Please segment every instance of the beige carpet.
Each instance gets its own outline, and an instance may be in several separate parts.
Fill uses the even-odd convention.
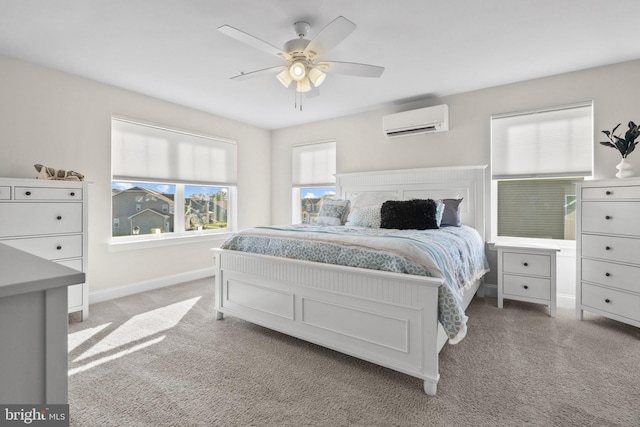
[[[229,316],[219,322],[213,318],[212,281],[202,280],[90,306],[90,320],[70,323],[69,394],[71,425],[87,427],[121,426],[524,426],[640,426],[640,329],[590,314],[582,322],[575,320],[573,310],[559,309],[557,319],[550,318],[543,306],[506,301],[504,310],[496,309],[495,299],[475,299],[469,307],[469,334],[458,346],[445,345],[440,357],[441,379],[436,397],[424,395],[420,380],[259,327]]]

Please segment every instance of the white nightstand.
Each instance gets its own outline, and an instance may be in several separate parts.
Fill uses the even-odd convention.
[[[532,246],[509,244],[494,244],[498,252],[498,307],[503,309],[503,300],[508,299],[534,303],[548,305],[551,318],[556,316],[556,255],[560,248],[552,246]]]

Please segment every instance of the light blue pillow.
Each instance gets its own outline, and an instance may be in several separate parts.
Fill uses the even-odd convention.
[[[323,202],[316,220],[316,224],[325,225],[344,225],[349,214],[350,202],[349,200],[339,199],[328,199]]]

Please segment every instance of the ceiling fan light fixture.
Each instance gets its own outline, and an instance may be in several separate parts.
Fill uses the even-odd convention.
[[[302,61],[294,61],[290,66],[288,70],[291,78],[298,82],[302,81],[306,76],[306,64]]]
[[[314,67],[315,68],[311,68],[308,74],[308,77],[311,82],[315,87],[319,87],[324,81],[326,77],[326,73],[325,73],[319,69]]]
[[[289,87],[293,80],[290,75],[289,70],[290,69],[285,68],[284,70],[277,74],[277,79],[287,88]]]
[[[311,90],[311,83],[309,79],[305,78],[297,82],[296,91],[301,93],[308,92]]]

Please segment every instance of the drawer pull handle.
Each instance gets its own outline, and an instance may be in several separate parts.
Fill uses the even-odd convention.
[[[611,300],[607,298],[606,300],[605,298],[605,303],[609,303],[607,304],[611,303]]]
[[[606,215],[605,218],[607,220],[611,220],[612,218],[612,216]]]
[[[70,195],[72,197],[76,196],[75,195],[75,192],[71,192]]]
[[[524,290],[525,289],[528,289],[528,285],[523,285]]]
[[[607,195],[611,195],[612,193],[613,192],[608,190],[604,193]]]
[[[526,262],[525,262],[522,264],[526,267],[528,267],[529,264]]]
[[[61,250],[62,248],[63,247],[59,245],[55,248],[58,250]]]
[[[608,251],[612,249],[610,246],[606,246],[605,249],[606,250]]]
[[[62,220],[62,216],[57,216],[57,220]]]
[[[31,192],[30,191],[26,191],[25,194],[25,195],[30,196],[31,194]]]
[[[606,277],[610,277],[612,275],[610,273],[606,272],[605,275]]]

